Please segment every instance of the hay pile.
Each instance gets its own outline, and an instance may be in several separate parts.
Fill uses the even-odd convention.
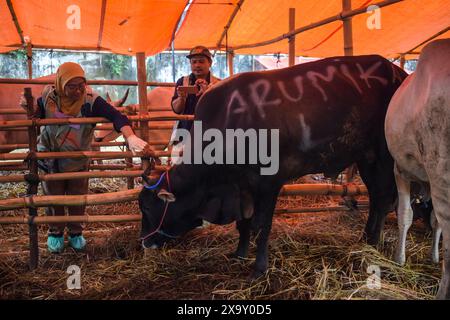
[[[255,242],[251,243],[249,259],[237,260],[229,256],[236,248],[238,235],[234,225],[222,226],[213,226],[197,229],[161,250],[143,252],[137,240],[139,235],[139,223],[115,224],[92,224],[87,226],[85,235],[88,240],[88,247],[85,253],[77,253],[68,247],[61,255],[52,255],[46,252],[46,226],[39,227],[40,267],[31,273],[27,268],[28,251],[27,226],[0,226],[0,298],[5,299],[276,299],[431,299],[436,294],[440,275],[440,267],[429,264],[428,254],[432,241],[423,224],[415,223],[408,237],[407,258],[407,267],[400,267],[391,261],[396,243],[396,220],[394,215],[389,216],[385,229],[383,243],[377,250],[359,241],[368,214],[363,210],[362,214],[346,212],[291,214],[278,215],[274,220],[270,243],[269,269],[266,275],[256,280],[248,279],[255,256]],[[319,196],[301,197],[288,196],[279,199],[278,208],[336,205],[340,198]],[[135,213],[139,211],[136,203],[126,203],[118,205],[88,207],[88,214],[114,214]],[[81,268],[81,290],[68,290],[66,283],[68,276],[67,267],[74,264]],[[366,284],[369,274],[366,269],[371,265],[379,266],[381,273],[381,289],[369,289]],[[100,185],[91,180],[91,188],[123,188],[124,178],[120,181],[104,182]],[[18,210],[7,214],[15,215],[24,213]]]

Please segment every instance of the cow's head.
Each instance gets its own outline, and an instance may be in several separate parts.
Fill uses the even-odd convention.
[[[171,239],[176,238],[201,225],[204,220],[217,224],[227,224],[244,217],[248,217],[248,210],[243,209],[245,206],[241,200],[241,193],[239,187],[235,184],[227,184],[211,185],[206,183],[197,185],[184,194],[179,193],[175,195],[168,191],[168,187],[163,176],[159,185],[154,189],[143,188],[139,196],[139,204],[142,214],[141,240],[144,248],[158,248]]]

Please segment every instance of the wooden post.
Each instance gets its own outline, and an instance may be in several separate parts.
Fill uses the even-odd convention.
[[[344,46],[344,55],[347,56],[353,56],[353,47],[352,26],[352,19],[353,18],[349,17],[343,20],[343,24]],[[342,9],[344,12],[347,11],[351,11],[351,0],[342,0]]]
[[[30,257],[29,262],[30,269],[33,270],[37,268],[39,259],[38,236],[37,226],[34,224],[29,224]],[[29,196],[33,196],[37,194],[39,180],[37,179],[38,175],[38,165],[36,157],[30,157],[29,162],[30,174],[36,178],[32,180],[28,180],[28,186],[27,193]],[[28,127],[29,150],[29,154],[32,155],[37,151],[37,127],[35,126]],[[34,115],[34,101],[32,94],[31,88],[25,88],[24,92],[27,103],[27,115],[28,119],[32,119]],[[29,207],[29,215],[32,220],[37,216],[37,207]]]
[[[401,55],[400,60],[400,66],[403,70],[405,66],[405,55]]]
[[[291,66],[295,65],[295,35],[290,37],[289,37],[288,41],[289,45],[289,66]],[[294,31],[295,29],[295,8],[289,8],[289,32]]]
[[[140,108],[139,113],[140,116],[144,116],[148,114],[147,105],[147,84],[146,86],[147,81],[145,57],[145,53],[140,52],[136,54],[137,64],[138,91],[139,103]],[[148,121],[140,121],[140,130],[139,134],[142,139],[148,143],[149,138],[148,131]],[[141,158],[142,164],[142,169],[145,170],[150,164],[149,160]]]
[[[27,48],[26,46],[27,53],[27,57],[28,71],[28,75],[29,79],[32,79],[32,47],[30,42],[27,42]]]
[[[353,48],[352,25],[352,18],[350,17],[343,20],[344,54],[346,56],[353,56]],[[345,170],[346,183],[349,183],[353,181],[356,174],[357,170],[356,164],[353,164]],[[351,0],[342,0],[342,11],[351,11]],[[351,198],[347,201],[352,201],[353,197],[349,197]]]
[[[230,51],[228,52],[227,61],[229,73],[229,76],[232,76],[234,73],[234,51]]]

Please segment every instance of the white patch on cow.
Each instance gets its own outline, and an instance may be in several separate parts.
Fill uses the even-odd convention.
[[[325,101],[329,100],[323,88],[319,85],[318,81],[318,77],[319,78],[326,82],[331,82],[334,78],[335,73],[337,72],[337,68],[334,66],[328,66],[327,69],[327,73],[325,76],[317,72],[313,71],[311,71],[307,72],[307,76],[311,81],[314,87],[318,89],[321,93],[323,97],[324,101]]]
[[[250,93],[253,102],[257,108],[260,116],[264,119],[266,115],[264,108],[270,106],[277,106],[281,104],[281,99],[278,98],[271,101],[266,100],[271,88],[271,85],[269,81],[265,79],[261,79],[249,85]]]
[[[385,87],[388,83],[389,82],[387,80],[383,78],[378,76],[374,76],[372,72],[376,71],[382,64],[381,60],[370,67],[369,69],[365,70],[363,68],[359,63],[356,64],[361,74],[360,73],[360,78],[364,80],[369,89],[370,88],[371,88],[369,81],[369,79],[373,79],[377,80],[383,84]]]
[[[285,85],[283,81],[278,81],[277,83],[280,90],[283,96],[288,100],[292,102],[298,102],[303,98],[304,90],[303,82],[303,78],[302,76],[298,76],[294,78],[294,81],[297,87],[298,91],[298,96],[296,97],[291,96],[287,91]]]
[[[349,70],[348,66],[343,64],[343,65],[340,66],[340,69],[344,76],[345,76],[351,81],[354,86],[358,91],[361,95],[362,93],[362,91],[355,79],[353,77]]]
[[[300,124],[301,132],[300,150],[304,152],[306,152],[307,151],[313,147],[313,143],[311,139],[311,127],[308,126],[305,121],[303,113],[298,115]]]

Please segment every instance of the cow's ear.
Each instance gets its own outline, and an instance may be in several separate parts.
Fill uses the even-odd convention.
[[[162,189],[158,192],[157,196],[162,200],[166,202],[175,202],[176,199],[173,193],[171,193],[164,189]]]

